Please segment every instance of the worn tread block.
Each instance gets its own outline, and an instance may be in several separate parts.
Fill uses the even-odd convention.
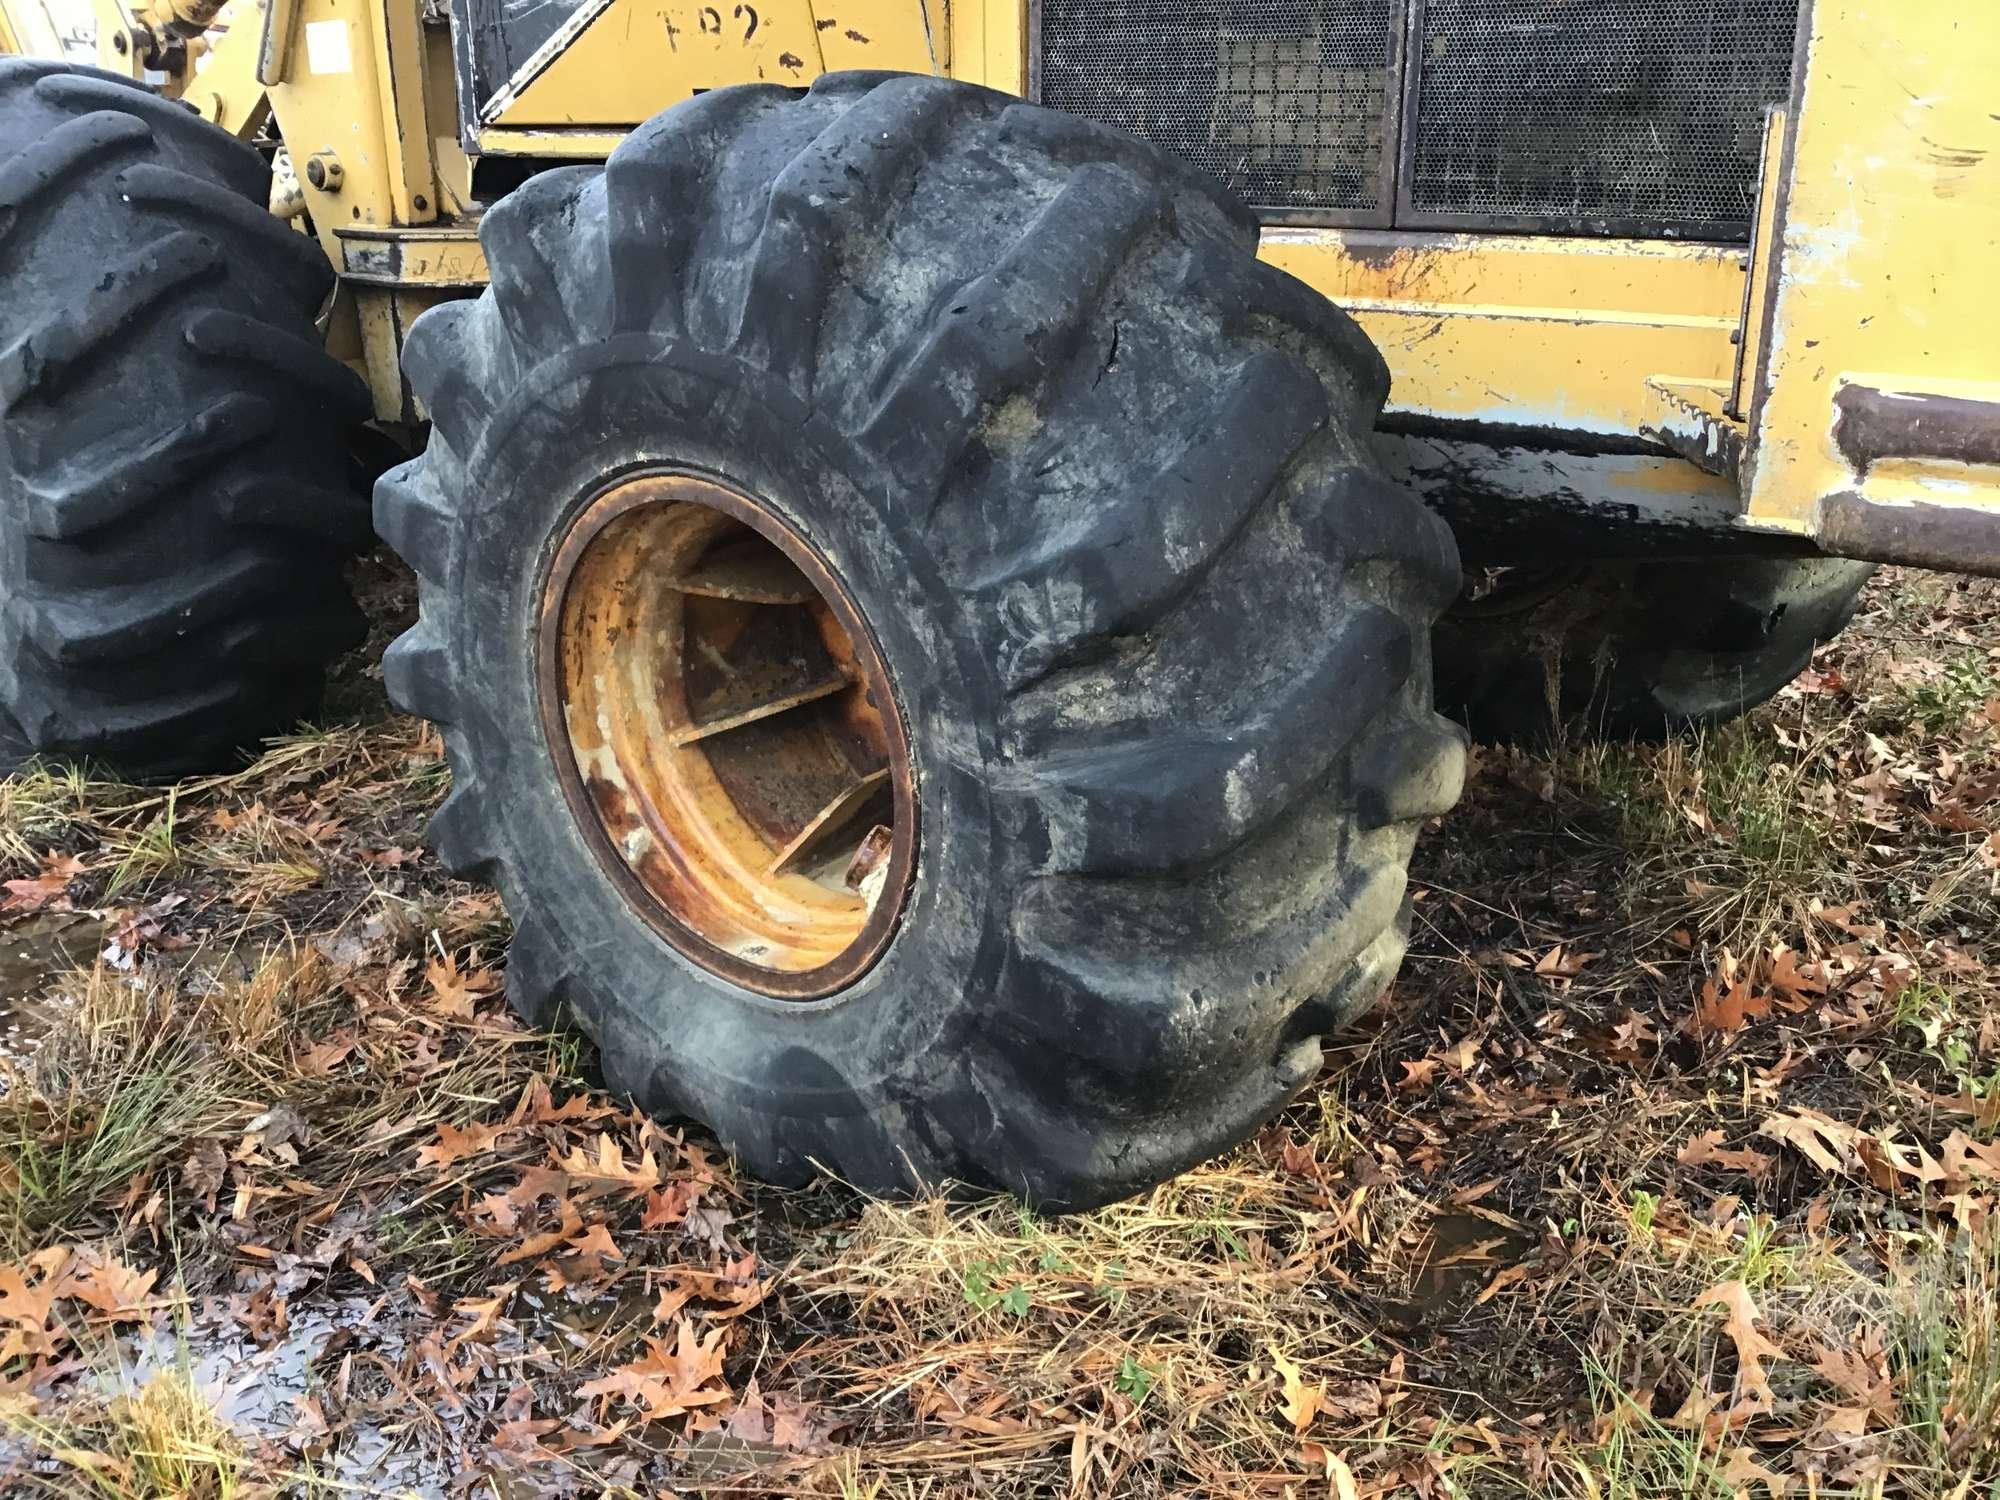
[[[268,172],[256,151],[141,86],[92,70],[0,59],[0,234],[0,391],[8,406],[0,458],[0,524],[12,529],[0,551],[0,714],[14,728],[0,739],[8,764],[33,754],[103,758],[128,776],[161,777],[231,763],[241,748],[287,727],[317,702],[321,663],[355,643],[360,625],[339,577],[343,553],[359,543],[347,445],[350,424],[366,413],[366,390],[320,346],[313,323],[332,275],[317,247],[268,218]],[[328,502],[326,516],[309,520],[282,507]]]

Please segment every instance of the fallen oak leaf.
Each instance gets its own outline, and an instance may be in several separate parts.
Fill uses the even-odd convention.
[[[112,1322],[142,1321],[150,1314],[148,1298],[159,1273],[157,1268],[138,1271],[112,1256],[100,1261],[85,1262],[73,1272],[65,1290],[68,1295],[84,1302]]]
[[[1842,1124],[1816,1111],[1803,1109],[1790,1112],[1773,1112],[1759,1124],[1758,1133],[1791,1145],[1823,1172],[1841,1173],[1846,1171],[1856,1162],[1858,1143],[1867,1134],[1854,1127]]]
[[[23,1262],[0,1266],[0,1322],[39,1327],[49,1321],[55,1301],[67,1293],[67,1279],[63,1274],[72,1257],[72,1252],[61,1246],[35,1253]],[[27,1271],[35,1272],[35,1281],[31,1286]]]
[[[1942,1145],[1940,1170],[1945,1181],[1955,1184],[1967,1182],[1976,1177],[2000,1179],[2000,1142],[1979,1143],[1961,1130],[1953,1129]]]
[[[1763,981],[1770,987],[1798,1001],[1804,1001],[1824,995],[1828,987],[1821,965],[1813,962],[1801,969],[1796,951],[1782,946],[1772,951]]]
[[[1731,1170],[1740,1171],[1753,1178],[1760,1177],[1773,1166],[1775,1158],[1750,1148],[1728,1149],[1723,1147],[1724,1132],[1720,1129],[1712,1129],[1693,1137],[1681,1147],[1676,1157],[1678,1163],[1689,1166],[1713,1164]]]
[[[1300,1367],[1272,1345],[1267,1347],[1280,1380],[1280,1414],[1292,1425],[1295,1435],[1302,1435],[1309,1427],[1325,1401],[1325,1388],[1317,1383],[1309,1385],[1304,1382]]]
[[[546,1080],[538,1075],[525,1086],[511,1118],[514,1123],[525,1124],[561,1123],[573,1120],[599,1118],[616,1113],[615,1107],[607,1103],[595,1103],[587,1092],[579,1091],[559,1105],[555,1104]]]
[[[1754,994],[1747,977],[1729,983],[1726,990],[1720,990],[1712,977],[1704,982],[1688,1027],[1694,1035],[1703,1036],[1731,1033],[1744,1029],[1751,1020],[1769,1015],[1772,1003],[1769,995]]]
[[[1400,1091],[1409,1091],[1429,1085],[1442,1060],[1433,1056],[1414,1060],[1408,1059],[1400,1060],[1400,1065],[1404,1070],[1405,1076],[1394,1085]]]
[[[1542,977],[1569,979],[1575,977],[1589,963],[1602,955],[1597,952],[1569,953],[1561,943],[1553,947],[1536,962],[1533,972]]]
[[[1484,1305],[1507,1287],[1523,1280],[1531,1274],[1531,1267],[1523,1262],[1501,1269],[1487,1284],[1475,1299],[1474,1306]]]
[[[44,857],[40,872],[33,877],[4,881],[5,899],[0,901],[0,913],[31,913],[51,908],[68,909],[67,890],[70,882],[84,873],[84,863],[76,856],[51,853]]]
[[[307,1045],[296,1057],[295,1066],[305,1077],[326,1078],[357,1049],[360,1040],[352,1030],[344,1030],[329,1038]]]
[[[624,1260],[625,1256],[612,1237],[607,1225],[600,1221],[591,1225],[581,1234],[565,1241],[566,1248],[574,1254],[588,1254],[596,1256],[601,1260]]]
[[[640,1226],[642,1230],[652,1230],[679,1224],[698,1201],[702,1192],[701,1185],[687,1180],[678,1180],[648,1192]]]
[[[1788,1478],[1761,1465],[1750,1448],[1740,1446],[1732,1450],[1719,1477],[1723,1483],[1734,1487],[1733,1492],[1738,1495],[1748,1495],[1752,1480],[1762,1485],[1771,1496],[1783,1495],[1789,1486]]]
[[[1895,1427],[1899,1420],[1899,1404],[1893,1378],[1888,1371],[1878,1332],[1874,1348],[1842,1349],[1821,1345],[1812,1366],[1816,1373],[1847,1395],[1860,1403],[1860,1410],[1886,1428]]]
[[[705,1339],[698,1337],[691,1321],[683,1317],[678,1323],[676,1344],[671,1348],[662,1340],[648,1337],[648,1353],[639,1360],[617,1368],[604,1377],[578,1387],[578,1397],[619,1396],[642,1408],[649,1419],[658,1420],[731,1399],[732,1393],[722,1381],[723,1343],[728,1331],[724,1325],[713,1328]]]
[[[452,1310],[453,1316],[468,1315],[472,1320],[466,1328],[451,1338],[443,1352],[447,1361],[466,1343],[482,1341],[495,1329],[518,1284],[510,1282],[489,1288],[491,1296],[479,1299],[462,1299],[455,1303]]]
[[[208,815],[208,822],[219,831],[226,834],[251,825],[268,817],[268,810],[262,800],[257,800],[239,812],[226,807],[217,809]]]
[[[1335,1500],[1359,1500],[1360,1494],[1355,1477],[1345,1460],[1323,1444],[1308,1441],[1301,1444],[1300,1457],[1310,1467],[1320,1470],[1330,1484]]]
[[[1782,1350],[1755,1327],[1759,1313],[1746,1283],[1738,1279],[1715,1284],[1696,1298],[1691,1307],[1721,1306],[1725,1311],[1724,1331],[1734,1344],[1738,1355],[1737,1392],[1737,1410],[1750,1409],[1768,1411],[1775,1400],[1762,1362],[1766,1359],[1784,1357]]]
[[[661,1184],[662,1178],[656,1157],[650,1148],[643,1151],[637,1162],[628,1167],[619,1146],[610,1133],[604,1132],[598,1135],[597,1151],[594,1159],[578,1146],[557,1163],[571,1178],[581,1183],[613,1184],[634,1191],[647,1191]]]
[[[2000,1126],[2000,1088],[1992,1088],[1983,1096],[1976,1095],[1968,1088],[1963,1088],[1955,1095],[1938,1095],[1913,1086],[1907,1086],[1909,1092],[1925,1100],[1937,1108],[1970,1117],[1976,1129],[1988,1133]]]
[[[748,1255],[726,1264],[721,1272],[674,1267],[670,1283],[662,1288],[653,1311],[656,1321],[669,1324],[689,1301],[698,1299],[711,1304],[724,1304],[719,1308],[712,1306],[705,1310],[712,1323],[739,1317],[767,1300],[776,1282],[756,1276],[756,1256]]]
[[[1947,1171],[1919,1145],[1901,1143],[1887,1136],[1865,1136],[1854,1144],[1864,1169],[1875,1186],[1886,1192],[1894,1192],[1898,1174],[1916,1179],[1920,1184],[1947,1181]]]
[[[474,1124],[462,1128],[443,1123],[438,1125],[438,1139],[436,1143],[418,1148],[417,1156],[420,1163],[433,1166],[442,1171],[464,1158],[490,1151],[500,1139],[515,1128],[504,1122],[488,1125]]]
[[[490,970],[473,966],[461,972],[455,959],[448,953],[426,965],[425,978],[432,991],[427,1006],[435,1014],[457,1019],[471,1019],[474,1013],[474,1002],[495,992],[499,985],[499,977]]]
[[[733,1406],[720,1416],[720,1433],[740,1442],[795,1452],[827,1452],[827,1438],[835,1426],[809,1404],[784,1392],[765,1397],[754,1374]]]
[[[569,1240],[583,1232],[581,1217],[572,1202],[565,1198],[561,1204],[561,1224],[555,1230],[531,1236],[499,1257],[498,1264],[506,1265],[552,1253],[563,1248]]]

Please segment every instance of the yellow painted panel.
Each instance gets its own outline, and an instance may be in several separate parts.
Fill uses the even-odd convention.
[[[431,144],[425,104],[425,63],[421,22],[416,8],[403,0],[382,0],[370,10],[372,46],[378,75],[385,87],[376,105],[382,117],[391,200],[396,223],[410,224],[428,221],[437,216],[437,187],[432,169]]]
[[[516,129],[488,127],[479,132],[477,142],[479,155],[561,158],[583,161],[604,161],[624,137],[625,131],[598,128],[570,129],[531,127]]]
[[[1270,228],[1263,235],[1261,255],[1337,301],[1353,300],[1569,308],[1586,317],[1595,309],[1622,316],[1664,314],[1737,320],[1744,283],[1745,253],[1739,248],[1659,241],[1400,231]]]
[[[1381,350],[1392,372],[1389,410],[1448,419],[1606,436],[1637,436],[1648,411],[1646,379],[1662,369],[1689,380],[1726,381],[1732,364],[1728,326],[1699,320],[1646,323],[1579,320],[1556,310],[1444,309],[1400,311],[1364,307],[1353,309],[1357,321]]]
[[[300,177],[315,228],[329,257],[340,264],[340,249],[333,233],[343,225],[388,225],[396,222],[392,181],[391,147],[385,142],[383,102],[387,85],[378,66],[374,9],[381,0],[300,0],[281,83],[270,87],[271,106]],[[328,193],[305,182],[307,163],[318,152],[331,152],[343,169],[339,191]]]
[[[1026,92],[1026,7],[1022,0],[949,0],[947,8],[951,38],[951,76],[1018,95]]]
[[[223,34],[198,64],[196,74],[181,93],[182,100],[207,119],[241,138],[253,137],[268,117],[268,102],[263,84],[254,76],[265,16],[265,0],[236,0],[217,17]]]
[[[1909,464],[1857,475],[1834,445],[1833,399],[1843,382],[1918,393],[2000,384],[2000,288],[1996,288],[1995,248],[2000,242],[2000,8],[1987,0],[1814,0],[1801,110],[1790,149],[1789,192],[1779,232],[1779,276],[1752,413],[1750,514],[1805,524],[1827,496],[1850,491],[1869,499],[1917,499],[1925,484]],[[1956,506],[2000,506],[2000,489],[1986,472],[1962,464],[1936,466],[1928,498]]]
[[[740,83],[761,81],[803,88],[823,71],[818,30],[810,0],[723,0],[698,4],[677,0],[612,0],[594,12],[581,11],[581,32],[559,31],[546,48],[554,60],[528,81],[500,91],[484,112],[487,123],[513,128],[528,126],[630,126],[700,91]]]
[[[1657,374],[1701,382],[1729,378],[1745,273],[1742,251],[1669,242],[1375,231],[1274,229],[1264,235],[1263,256],[1347,308],[1381,349],[1392,371],[1391,410],[1445,418],[1614,436],[1637,436],[1650,409],[1646,381]]]
[[[846,69],[887,69],[938,74],[945,72],[949,56],[949,34],[945,27],[916,0],[811,0],[823,68],[828,72]]]

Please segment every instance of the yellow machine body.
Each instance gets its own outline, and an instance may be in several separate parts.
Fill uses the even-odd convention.
[[[1263,254],[1349,309],[1383,351],[1394,377],[1384,438],[1401,473],[1434,500],[1502,518],[1510,507],[1765,546],[1815,546],[1837,554],[2000,574],[2000,301],[1990,265],[2000,234],[1999,10],[1948,0],[1803,0],[1790,98],[1769,114],[1748,244],[1556,233],[1268,225]],[[934,73],[1029,93],[1035,16],[1020,0],[587,0],[482,100],[470,102],[445,18],[424,0],[240,0],[219,18],[227,33],[169,84],[223,126],[248,135],[270,115],[298,173],[310,220],[341,273],[363,364],[383,418],[416,417],[397,363],[403,329],[424,307],[482,286],[473,164],[484,159],[600,160],[645,117],[704,90],[755,80],[802,88],[823,72],[864,66]],[[152,0],[149,13],[98,0],[104,60],[139,58],[144,44],[113,53],[102,37],[160,35],[189,0]]]

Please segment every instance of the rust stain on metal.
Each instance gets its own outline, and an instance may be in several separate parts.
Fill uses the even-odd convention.
[[[556,553],[543,587],[539,665],[542,716],[568,801],[605,869],[632,907],[686,957],[728,980],[773,997],[808,999],[835,993],[867,971],[890,941],[914,877],[917,814],[907,734],[880,651],[840,581],[812,547],[756,498],[716,476],[676,471],[649,473],[611,486],[585,504]]]
[[[1815,537],[1823,549],[1836,555],[2000,577],[2000,509],[1977,506],[1875,501],[1851,490],[1823,497],[1816,506]]]
[[[864,889],[870,878],[882,869],[891,852],[894,831],[886,825],[874,825],[855,851],[842,882],[851,889],[858,891]]]

